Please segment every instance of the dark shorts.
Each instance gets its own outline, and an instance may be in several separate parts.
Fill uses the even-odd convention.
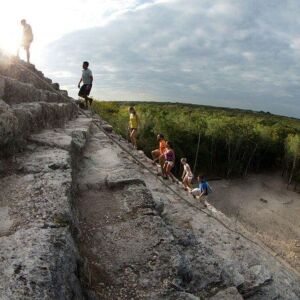
[[[92,84],[85,84],[83,85],[82,85],[80,89],[78,94],[80,97],[84,97],[89,95],[92,88]]]

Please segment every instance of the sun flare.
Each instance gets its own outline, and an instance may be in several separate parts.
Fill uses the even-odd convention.
[[[21,25],[19,29],[17,26],[13,26],[15,27],[9,27],[4,30],[1,32],[0,41],[0,49],[9,54],[16,54],[21,42]]]

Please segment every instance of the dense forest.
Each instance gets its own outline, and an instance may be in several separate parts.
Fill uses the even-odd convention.
[[[186,104],[172,103],[122,102],[108,102],[94,101],[92,108],[114,127],[115,131],[128,139],[128,106],[135,106],[141,121],[139,132],[138,145],[148,156],[157,145],[156,138],[157,133],[163,133],[167,140],[173,141],[177,162],[174,172],[178,174],[180,167],[179,161],[181,157],[186,157],[195,172],[205,173],[211,176],[219,176],[227,178],[245,176],[250,172],[273,171],[280,170],[289,184],[293,183],[296,185],[300,180],[300,120],[292,118],[273,115],[269,113]]]

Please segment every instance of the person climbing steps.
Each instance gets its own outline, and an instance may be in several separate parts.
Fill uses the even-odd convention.
[[[186,158],[181,158],[181,165],[182,163],[184,170],[183,168],[182,179],[182,183],[186,191],[191,191],[192,189],[191,183],[193,178],[193,174],[189,165]]]
[[[164,154],[165,158],[165,160],[162,172],[163,176],[164,179],[168,179],[170,176],[173,182],[177,182],[177,178],[171,173],[171,171],[175,164],[175,153],[173,149],[172,143],[169,141],[167,141],[166,144],[166,149]]]
[[[204,175],[199,175],[197,178],[199,186],[190,192],[194,198],[197,198],[203,201],[204,207],[207,207],[208,202],[208,195],[212,190],[208,183],[205,180],[205,179]]]
[[[129,123],[130,139],[132,144],[135,149],[137,149],[137,136],[140,120],[136,111],[134,107],[130,107],[129,110]]]
[[[157,135],[157,141],[159,142],[159,146],[158,149],[153,150],[151,153],[153,161],[152,162],[153,165],[156,166],[157,162],[159,163],[161,171],[160,170],[157,174],[158,176],[162,176],[163,174],[163,169],[165,161],[165,156],[164,154],[166,150],[166,141],[163,134],[162,135],[161,133]]]
[[[78,95],[83,98],[85,99],[85,107],[88,108],[88,101],[91,107],[93,99],[89,97],[88,97],[90,93],[92,88],[93,78],[92,71],[88,68],[89,66],[89,62],[85,61],[82,66],[83,70],[82,71],[82,75],[80,80],[78,84],[78,88],[80,89]],[[82,87],[81,85],[80,87],[82,81],[83,83]]]

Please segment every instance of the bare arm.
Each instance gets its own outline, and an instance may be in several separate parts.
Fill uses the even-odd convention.
[[[82,81],[82,76],[78,84],[78,88],[80,88],[80,85]]]
[[[92,75],[90,76],[91,82],[92,84],[93,81],[93,76]]]

